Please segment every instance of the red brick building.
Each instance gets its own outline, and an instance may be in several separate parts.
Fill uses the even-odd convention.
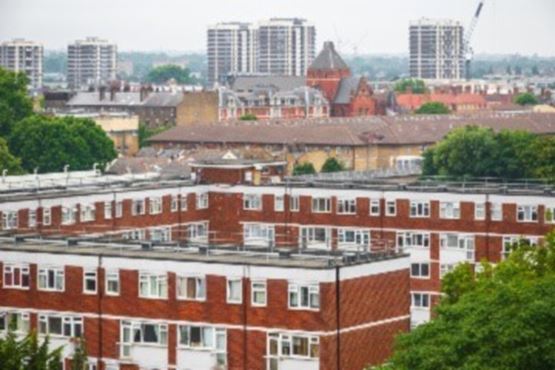
[[[325,42],[323,49],[313,62],[307,71],[307,85],[319,89],[330,103],[331,109],[331,116],[338,117],[366,116],[380,114],[385,114],[377,99],[373,96],[373,91],[365,77],[355,77],[351,75],[351,70],[336,51],[332,42]]]
[[[282,184],[254,186],[243,183],[215,184],[201,172],[196,184],[190,181],[124,177],[107,178],[59,176],[41,180],[45,190],[34,191],[33,179],[23,178],[0,187],[0,208],[4,238],[0,243],[1,284],[0,297],[0,330],[6,327],[7,320],[15,320],[22,332],[31,327],[52,335],[54,344],[65,344],[65,356],[71,356],[70,338],[84,334],[92,363],[106,369],[210,369],[217,365],[229,369],[357,369],[383,361],[390,353],[393,334],[430,319],[431,307],[439,300],[442,275],[461,262],[498,261],[508,254],[511,243],[521,237],[537,244],[555,225],[555,189],[530,186],[526,188],[473,184],[410,183],[406,184],[359,182],[347,179],[334,181],[302,179]],[[410,259],[395,252],[410,253]],[[52,241],[64,235],[72,238]]]

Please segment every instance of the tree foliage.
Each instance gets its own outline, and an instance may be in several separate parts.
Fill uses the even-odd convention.
[[[33,331],[23,338],[19,339],[17,335],[10,329],[5,337],[0,339],[0,366],[2,370],[61,370],[61,347],[53,350],[49,349],[49,338],[47,337],[40,344],[37,334]]]
[[[469,264],[460,265],[443,279],[442,288],[444,295],[436,309],[436,315],[432,321],[418,327],[409,333],[397,336],[394,354],[383,368],[400,370],[483,369],[524,369],[546,370],[555,368],[555,266],[555,233],[547,236],[543,246],[531,246],[522,241],[516,244],[508,258],[495,266],[482,261],[481,272],[475,273]]]
[[[243,121],[256,121],[258,119],[256,115],[252,113],[246,113],[239,117],[240,120]]]
[[[327,172],[325,173],[342,171],[344,170],[344,166],[339,160],[334,157],[329,157],[324,163],[321,169],[321,172]]]
[[[197,81],[190,75],[190,71],[186,68],[182,68],[181,66],[170,64],[156,67],[150,70],[146,78],[147,82],[159,84],[163,84],[170,80],[175,80],[179,84],[193,84]]]
[[[425,103],[416,110],[415,111],[416,114],[446,114],[450,113],[450,111],[448,107],[444,104],[440,102],[436,102],[432,101],[433,102],[429,102]]]
[[[424,94],[427,90],[424,81],[419,79],[404,79],[394,84],[394,89],[396,92],[405,93],[411,92],[417,94]]]
[[[312,163],[308,162],[304,162],[304,163],[297,164],[294,166],[293,173],[294,176],[299,175],[304,175],[317,173]]]
[[[28,79],[24,73],[16,73],[0,68],[0,136],[5,137],[9,135],[13,126],[19,121],[32,114],[32,110],[33,106],[31,98],[27,94]]]
[[[513,179],[534,177],[545,179],[550,181],[555,180],[555,139],[548,137],[540,137],[525,131],[519,131],[503,130],[497,133],[490,129],[476,126],[467,126],[452,130],[444,139],[426,150],[423,155],[423,174],[460,177],[496,177]]]
[[[7,143],[5,139],[0,137],[0,172],[7,170],[7,175],[15,175],[23,173],[23,170],[21,166],[21,160],[13,155],[9,150]]]
[[[32,171],[36,168],[42,173],[62,170],[67,163],[71,170],[80,170],[91,169],[96,162],[102,168],[117,156],[113,143],[102,129],[89,119],[70,117],[50,117],[35,115],[27,118],[15,125],[9,140],[9,145],[15,155],[21,158],[23,168],[28,171]]]
[[[527,92],[526,93],[522,93],[516,96],[514,100],[515,103],[522,106],[531,105],[535,105],[539,103],[538,99],[537,98],[534,94]]]
[[[161,126],[153,128],[148,127],[146,124],[140,122],[138,131],[139,147],[141,148],[147,146],[148,146],[148,139],[153,136],[158,134],[169,129],[171,127],[165,126]]]
[[[71,370],[86,370],[88,365],[88,360],[85,342],[84,338],[78,338],[76,342],[74,351],[71,363]]]

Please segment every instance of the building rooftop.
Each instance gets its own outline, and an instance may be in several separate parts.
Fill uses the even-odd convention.
[[[293,76],[274,76],[252,75],[241,75],[233,78],[230,84],[231,91],[242,92],[252,91],[256,89],[269,89],[279,91],[288,91],[300,87],[302,87],[306,85],[305,77]]]
[[[333,42],[329,41],[324,42],[323,49],[314,60],[310,66],[308,70],[347,70],[350,68],[348,66],[335,49]]]

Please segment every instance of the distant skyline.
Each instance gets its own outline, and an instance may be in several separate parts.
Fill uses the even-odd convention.
[[[16,38],[24,38],[42,43],[46,49],[66,49],[69,42],[89,36],[97,36],[117,43],[120,51],[155,51],[206,52],[206,26],[219,22],[236,21],[254,22],[273,17],[299,17],[308,19],[316,26],[318,50],[326,39],[334,41],[341,52],[351,54],[356,50],[359,54],[408,54],[408,23],[421,17],[454,19],[461,21],[466,29],[477,5],[477,0],[392,0],[384,1],[370,0],[314,1],[282,0],[278,2],[268,2],[257,0],[203,0],[198,2],[174,0],[0,0],[0,41]],[[555,0],[487,0],[474,35],[472,44],[476,53],[555,56],[555,51],[553,18],[555,14]]]

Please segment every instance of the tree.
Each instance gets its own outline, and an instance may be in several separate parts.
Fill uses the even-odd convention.
[[[321,169],[321,172],[329,173],[330,172],[336,172],[343,171],[344,167],[342,163],[334,157],[329,157],[324,163]]]
[[[294,165],[293,174],[294,176],[312,174],[316,173],[316,171],[312,163],[308,162],[304,162],[304,163]]]
[[[535,95],[531,93],[525,92],[527,93],[522,93],[516,96],[514,100],[515,103],[523,106],[528,105],[534,105],[538,104],[538,100]]]
[[[555,299],[555,234],[546,235],[544,246],[531,246],[522,241],[514,245],[509,257],[495,266],[482,261],[481,272],[474,273],[470,264],[461,264],[452,272],[447,274],[442,282],[443,296],[435,311],[435,316],[432,321],[397,337],[394,353],[384,369],[408,370],[447,369],[529,369],[541,370],[555,368]]]
[[[394,89],[397,92],[404,93],[411,92],[417,94],[424,94],[427,90],[424,81],[419,79],[403,79],[395,84]]]
[[[158,134],[169,129],[169,127],[165,126],[161,126],[153,128],[149,128],[146,124],[140,122],[138,131],[139,147],[141,148],[147,146],[148,146],[148,139],[153,136]]]
[[[82,338],[77,338],[75,345],[74,353],[72,358],[71,365],[71,370],[87,370],[88,360],[87,353],[85,344],[85,340]]]
[[[502,130],[495,135],[495,139],[497,147],[495,157],[495,165],[490,174],[492,176],[517,179],[519,178],[534,177],[533,170],[537,156],[535,151],[537,136],[529,132],[516,130]]]
[[[33,103],[27,93],[28,79],[24,73],[16,73],[0,68],[0,136],[7,137],[10,133],[14,124],[32,114]]]
[[[163,84],[172,79],[176,81],[179,84],[193,84],[197,81],[190,75],[190,71],[186,68],[176,65],[169,64],[157,67],[150,70],[146,78],[147,82],[159,84]]]
[[[62,347],[56,349],[51,351],[49,348],[49,339],[47,336],[42,343],[39,343],[37,334],[33,331],[23,338],[19,339],[11,327],[4,338],[0,338],[0,365],[2,370],[61,370],[61,357]]]
[[[239,119],[242,121],[256,121],[258,119],[256,115],[252,113],[248,113],[241,115]]]
[[[429,103],[425,103],[416,110],[415,111],[416,114],[446,114],[450,113],[449,108],[444,104],[440,102],[427,102]]]
[[[15,155],[21,158],[23,168],[28,171],[32,171],[36,168],[42,173],[62,170],[66,164],[73,170],[80,170],[91,169],[95,162],[102,168],[117,156],[113,143],[102,129],[89,119],[70,117],[50,117],[35,115],[18,122],[14,127],[9,139],[9,146],[13,151]]]
[[[534,155],[531,157],[527,166],[531,168],[532,174],[536,177],[546,179],[552,183],[555,183],[555,137],[539,137],[531,151]]]
[[[23,169],[21,167],[21,160],[10,153],[7,143],[5,139],[0,137],[0,171],[7,170],[7,174],[14,175],[23,173]]]

